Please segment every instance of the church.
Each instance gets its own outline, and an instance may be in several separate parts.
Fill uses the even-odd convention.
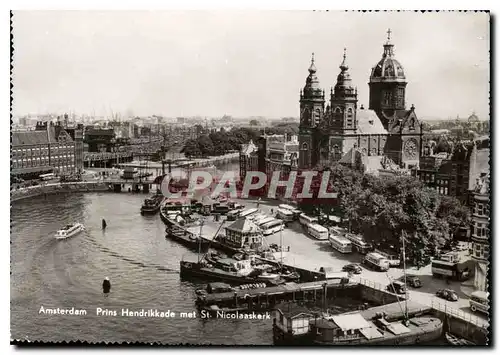
[[[382,171],[407,171],[418,168],[422,144],[422,128],[417,118],[414,106],[406,109],[405,94],[407,82],[402,65],[395,59],[394,46],[391,42],[391,31],[388,30],[387,40],[383,47],[382,57],[372,69],[369,82],[369,105],[366,109],[362,104],[358,106],[357,89],[352,83],[345,49],[336,84],[330,91],[330,102],[325,106],[325,91],[320,87],[313,55],[306,83],[300,95],[299,156],[299,169],[309,169],[319,166],[326,166],[332,162],[338,162],[361,170],[368,173],[378,174]]]

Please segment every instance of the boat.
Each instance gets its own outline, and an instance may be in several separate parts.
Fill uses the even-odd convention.
[[[276,285],[284,282],[284,281],[279,274],[264,274],[264,277],[260,277],[263,272],[259,269],[252,267],[250,259],[242,260],[227,259],[217,261],[221,264],[225,264],[225,267],[212,265],[203,260],[199,262],[180,261],[180,272],[181,278],[187,278],[192,277],[207,280],[213,280],[225,282],[238,285],[253,283],[264,283],[267,285]]]
[[[324,316],[319,319],[311,320],[309,324],[310,328],[309,334],[313,345],[414,345],[420,343],[427,343],[435,340],[441,337],[443,328],[443,322],[437,317],[424,316],[414,317],[400,321],[389,322],[381,315],[371,320],[367,320],[359,313],[349,313],[333,316]]]
[[[74,236],[78,234],[84,230],[85,229],[83,225],[79,223],[73,223],[75,224],[71,224],[67,225],[61,229],[56,232],[55,237],[57,239],[66,239]]]
[[[166,237],[182,244],[189,248],[189,249],[197,251],[199,249],[206,250],[210,243],[209,241],[200,237],[190,232],[177,227],[174,225],[166,227]]]
[[[458,337],[448,332],[445,333],[445,338],[448,344],[455,346],[473,346],[477,344],[463,338]]]
[[[102,219],[102,227],[103,231],[105,228],[106,230],[107,224],[105,220],[106,219]]]
[[[165,200],[165,202],[161,204],[160,209],[160,217],[164,224],[168,226],[171,226],[176,224],[174,217],[178,215],[182,215],[189,214],[191,208],[183,203],[184,202],[176,201]]]
[[[150,198],[145,199],[143,204],[141,207],[141,215],[150,214],[155,214],[159,212],[160,208],[161,205],[164,198],[162,194],[158,194]]]

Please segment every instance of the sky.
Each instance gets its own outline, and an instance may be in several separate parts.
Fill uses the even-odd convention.
[[[441,12],[437,13],[393,12],[365,13],[361,12],[261,11],[212,10],[211,11],[15,11],[13,17],[14,52],[13,57],[13,115],[73,112],[77,114],[122,115],[202,116],[219,117],[225,114],[237,117],[261,116],[272,117],[299,117],[299,92],[304,85],[313,52],[321,86],[328,92],[335,84],[345,46],[351,77],[358,88],[358,104],[368,106],[368,83],[371,69],[381,58],[388,28],[392,30],[395,58],[403,65],[408,82],[406,94],[407,107],[415,105],[417,115],[422,118],[444,118],[467,117],[474,111],[481,119],[489,118],[490,38],[488,13]]]

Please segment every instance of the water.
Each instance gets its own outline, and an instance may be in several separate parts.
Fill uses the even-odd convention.
[[[161,311],[187,312],[194,310],[194,283],[180,281],[178,271],[181,258],[196,257],[192,252],[164,237],[164,226],[158,215],[149,217],[139,215],[139,209],[144,195],[99,193],[95,194],[73,194],[35,198],[14,204],[12,208],[11,257],[11,338],[52,341],[72,340],[97,341],[135,341],[168,343],[215,344],[272,344],[272,321],[252,320],[222,320],[182,319],[178,317],[172,319],[96,316],[97,307],[121,312],[122,308],[137,310],[152,308]],[[64,224],[79,220],[87,227],[86,231],[68,240],[58,241],[53,238],[54,232]],[[38,314],[41,306],[48,308],[71,308],[88,310],[87,316],[55,315]],[[101,285],[107,275],[113,284],[109,298],[103,298]],[[101,229],[101,218],[107,219],[108,227],[104,233]]]

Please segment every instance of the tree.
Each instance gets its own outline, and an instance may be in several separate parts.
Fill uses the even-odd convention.
[[[437,249],[453,242],[455,236],[461,228],[466,228],[469,224],[469,210],[453,197],[439,195],[436,190],[424,186],[422,182],[413,177],[407,176],[379,177],[361,174],[348,168],[336,164],[328,168],[330,172],[330,181],[333,191],[338,192],[339,207],[336,212],[348,221],[347,226],[352,232],[362,234],[367,241],[380,248],[399,251],[402,245],[401,238],[405,234],[406,248],[406,255],[410,263],[419,266],[427,265],[435,254]],[[320,213],[332,214],[332,206],[325,206],[319,202],[315,203]]]
[[[250,119],[250,125],[252,126],[256,126],[260,125],[259,123],[256,119],[252,119],[251,121]]]
[[[189,139],[191,140],[186,141],[185,145],[181,151],[181,153],[183,153],[188,157],[193,157],[201,155],[201,151],[197,140]]]
[[[214,155],[214,145],[212,141],[209,136],[205,135],[203,135],[197,140],[202,156],[207,156]]]

